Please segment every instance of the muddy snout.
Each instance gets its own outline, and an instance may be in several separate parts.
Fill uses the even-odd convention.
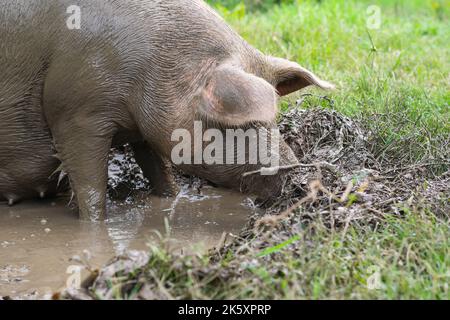
[[[275,198],[281,194],[284,186],[288,180],[290,174],[299,162],[293,151],[282,138],[277,128],[251,129],[229,129],[223,130],[203,131],[203,143],[201,148],[192,143],[189,148],[196,151],[191,158],[183,163],[177,162],[178,159],[172,159],[178,168],[188,174],[198,176],[218,186],[234,189],[240,192],[258,197],[258,202],[265,202]],[[200,158],[201,162],[197,162]]]
[[[246,168],[247,171],[242,174],[240,185],[240,191],[244,193],[257,196],[256,203],[259,204],[269,204],[282,194],[284,187],[288,182],[292,172],[292,170],[298,166],[299,162],[292,149],[288,146],[284,140],[281,140],[279,146],[278,159],[270,165],[256,166],[252,170],[248,171],[249,167]]]

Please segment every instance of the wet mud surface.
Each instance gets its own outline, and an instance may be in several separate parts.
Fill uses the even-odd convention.
[[[49,297],[51,293],[64,287],[69,276],[70,266],[80,264],[76,261],[81,257],[88,258],[90,266],[95,270],[115,256],[126,250],[147,250],[149,243],[155,243],[169,232],[170,245],[177,250],[202,251],[217,244],[225,233],[238,233],[254,210],[249,199],[245,196],[231,191],[205,186],[200,189],[186,184],[178,198],[161,199],[142,192],[134,195],[132,201],[108,201],[108,221],[101,223],[82,222],[78,220],[77,212],[67,207],[68,199],[63,198],[36,202],[26,202],[13,207],[0,204],[0,296],[8,296],[14,298],[42,298]]]

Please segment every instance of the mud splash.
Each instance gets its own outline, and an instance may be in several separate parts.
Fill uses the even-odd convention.
[[[166,235],[169,230],[172,247],[184,250],[202,251],[218,243],[224,233],[238,233],[249,216],[254,213],[250,199],[242,195],[229,191],[206,186],[199,189],[193,186],[185,185],[181,194],[175,199],[162,199],[142,193],[133,194],[133,202],[108,201],[108,221],[97,224],[79,221],[76,212],[67,207],[67,198],[50,201],[24,203],[12,208],[0,204],[0,296],[8,296],[13,298],[32,299],[49,297],[51,293],[64,287],[69,276],[68,271],[71,266],[77,264],[78,257],[89,258],[89,263],[94,269],[104,264],[113,256],[120,254],[126,250],[147,250],[149,243],[158,240],[159,234]]]

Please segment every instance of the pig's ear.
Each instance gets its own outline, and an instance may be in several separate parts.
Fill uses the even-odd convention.
[[[272,85],[263,79],[245,72],[238,67],[230,66],[222,66],[217,69],[209,80],[202,92],[202,98],[199,107],[200,114],[203,118],[212,120],[224,124],[237,126],[252,122],[271,122],[275,120],[277,112],[277,95]]]
[[[303,88],[313,85],[323,89],[334,89],[334,85],[326,81],[322,80],[310,71],[293,62],[284,59],[272,57],[268,57],[272,82],[281,97],[297,91]]]

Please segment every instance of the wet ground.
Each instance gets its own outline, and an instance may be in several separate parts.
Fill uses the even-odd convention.
[[[196,189],[185,187],[176,199],[163,199],[142,194],[131,204],[120,202],[108,202],[108,220],[103,223],[80,222],[75,211],[68,208],[66,199],[23,203],[11,208],[0,203],[0,296],[7,296],[25,298],[41,298],[64,287],[69,276],[70,266],[78,264],[71,259],[75,257],[90,257],[90,263],[94,269],[104,264],[113,256],[119,254],[126,249],[146,249],[149,243],[155,243],[159,238],[158,233],[166,236],[169,225],[172,247],[184,250],[204,250],[217,244],[224,233],[239,233],[249,215],[254,213],[250,199],[243,195],[230,191],[206,186],[202,188],[201,193]]]

